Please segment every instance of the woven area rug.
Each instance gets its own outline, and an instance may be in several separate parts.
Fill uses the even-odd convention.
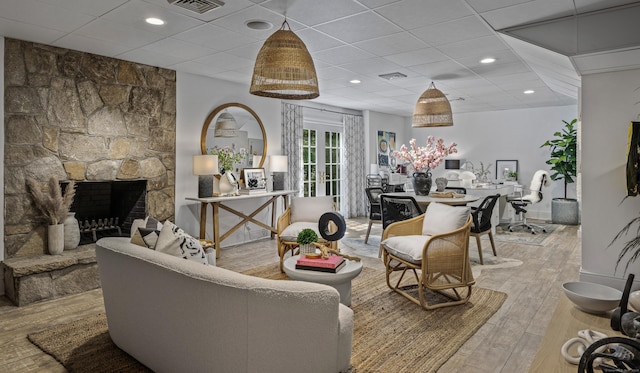
[[[514,232],[508,232],[508,224],[501,224],[496,227],[496,232],[494,239],[499,242],[504,242],[542,246],[543,246],[552,239],[553,234],[561,231],[565,229],[565,225],[552,224],[537,222],[534,223],[545,228],[547,232],[546,233],[536,230],[537,234],[532,234],[529,230],[521,228],[514,228]]]
[[[387,288],[383,272],[365,267],[360,275],[353,280],[352,302],[355,318],[351,373],[376,372],[434,372],[456,352],[501,306],[506,298],[505,293],[474,287],[471,299],[467,304],[430,311],[426,311]],[[72,323],[61,325],[28,336],[29,340],[62,363],[71,372],[96,372],[100,371],[121,372],[138,372],[147,370],[128,355],[117,348],[109,338],[104,313]],[[261,277],[276,279],[286,279],[279,271],[276,263],[255,268],[245,273]]]

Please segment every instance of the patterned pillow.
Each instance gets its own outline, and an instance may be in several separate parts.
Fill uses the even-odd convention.
[[[167,220],[163,225],[155,246],[155,250],[161,252],[180,257],[185,259],[195,261],[204,264],[208,264],[204,251],[198,239],[191,236],[171,222]]]
[[[159,230],[139,227],[133,234],[131,238],[130,242],[140,246],[146,247],[154,250],[160,233]]]
[[[146,228],[158,230],[162,229],[163,224],[153,217],[148,215],[145,219],[137,219],[133,220],[130,230],[131,238],[136,234],[137,229],[141,227]]]

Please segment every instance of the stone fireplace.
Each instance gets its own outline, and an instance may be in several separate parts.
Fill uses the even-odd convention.
[[[44,183],[52,176],[62,181],[74,180],[81,186],[105,182],[115,189],[133,182],[138,183],[146,203],[139,215],[152,215],[161,221],[174,218],[176,78],[175,71],[61,48],[6,38],[5,43],[5,161],[4,165],[5,181],[5,259],[38,256],[46,253],[46,227],[27,192],[25,179],[31,178]]]

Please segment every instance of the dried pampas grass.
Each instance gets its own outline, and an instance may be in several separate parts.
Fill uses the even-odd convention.
[[[31,178],[27,179],[28,190],[34,201],[37,208],[43,215],[48,224],[52,225],[61,224],[69,212],[72,203],[75,196],[75,183],[72,179],[67,186],[63,197],[62,192],[59,182],[56,177],[51,177],[48,182],[46,188],[46,192],[39,182]]]

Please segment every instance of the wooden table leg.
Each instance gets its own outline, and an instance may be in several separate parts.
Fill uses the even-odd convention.
[[[204,202],[201,202],[200,221],[200,229],[199,238],[201,239],[205,239],[206,229],[206,215],[207,207],[208,203]]]
[[[220,257],[221,246],[219,234],[219,210],[218,212],[219,203],[213,201],[212,206],[212,223],[213,243],[216,253],[216,258]]]
[[[277,198],[273,198],[272,206],[271,227],[278,228],[275,226],[276,218]],[[272,231],[270,235],[270,236],[272,240],[275,236],[275,233]]]

